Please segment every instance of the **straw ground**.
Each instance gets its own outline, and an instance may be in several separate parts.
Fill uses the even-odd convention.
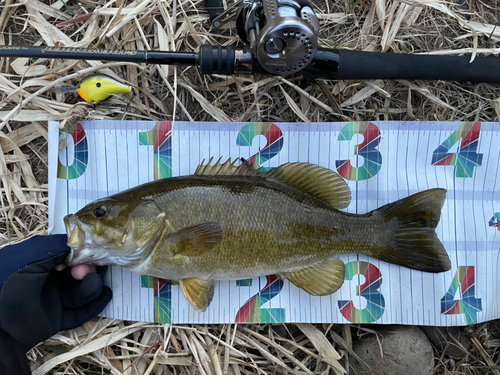
[[[57,120],[69,131],[79,119],[149,119],[203,121],[312,121],[391,120],[498,121],[500,114],[500,86],[488,84],[406,81],[319,81],[304,89],[299,87],[301,79],[259,76],[201,76],[196,68],[130,64],[36,59],[1,59],[0,64],[0,173],[2,194],[0,224],[0,242],[6,245],[46,231],[48,219],[47,168],[47,120]],[[351,372],[348,359],[353,357],[352,341],[374,334],[376,327],[291,324],[283,326],[251,325],[174,326],[96,319],[78,329],[60,333],[29,352],[32,369],[38,374],[221,374],[280,373],[321,374]],[[201,0],[86,1],[6,0],[0,4],[0,44],[17,46],[39,44],[128,50],[157,48],[174,51],[195,51],[203,44],[237,44],[238,38],[231,24],[216,30],[209,25]],[[437,0],[340,0],[336,2],[315,1],[315,9],[321,22],[320,43],[324,46],[397,53],[466,54],[470,57],[500,53],[500,3],[495,0],[449,2]],[[500,325],[495,321],[461,329],[461,333],[470,339],[467,348],[453,336],[447,345],[435,347],[436,374],[499,374]],[[136,87],[138,94],[127,108],[127,96],[112,97],[93,109],[63,86],[75,85],[85,76],[97,70]],[[450,357],[445,348],[461,345],[463,349],[461,358]]]

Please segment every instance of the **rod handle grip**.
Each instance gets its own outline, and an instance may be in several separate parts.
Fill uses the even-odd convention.
[[[421,80],[466,81],[478,83],[500,83],[500,58],[492,56],[482,57],[476,57],[471,64],[469,56],[453,56],[382,53],[345,50],[338,50],[339,58],[339,66],[337,79],[392,79]]]
[[[232,46],[222,46],[202,45],[200,49],[200,66],[202,74],[210,74],[233,75],[235,71],[235,48]]]

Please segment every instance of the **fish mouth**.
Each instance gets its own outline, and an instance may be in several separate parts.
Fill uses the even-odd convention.
[[[65,216],[64,221],[68,239],[67,244],[70,248],[70,253],[65,260],[65,264],[70,267],[80,264],[86,264],[105,265],[113,263],[108,257],[108,253],[104,248],[94,246],[91,241],[91,236],[81,224],[74,214]]]
[[[66,259],[65,264],[71,266],[78,264],[73,262],[78,256],[79,250],[84,246],[85,242],[85,233],[80,227],[77,223],[76,216],[71,214],[64,217],[64,221],[67,237],[68,237],[67,246],[70,247],[70,253]]]

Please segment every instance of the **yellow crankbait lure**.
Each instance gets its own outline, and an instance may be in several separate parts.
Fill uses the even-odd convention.
[[[77,91],[81,98],[90,103],[98,103],[106,99],[112,95],[122,93],[132,93],[133,98],[135,95],[134,87],[123,84],[108,76],[100,74],[100,75],[91,76],[83,80]]]

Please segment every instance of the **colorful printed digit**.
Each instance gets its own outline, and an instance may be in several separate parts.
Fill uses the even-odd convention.
[[[341,313],[347,320],[353,323],[372,323],[381,318],[385,310],[385,300],[379,289],[382,283],[382,276],[380,271],[377,267],[370,263],[362,261],[355,261],[346,264],[345,269],[345,280],[353,280],[354,276],[359,274],[364,276],[365,282],[360,286],[356,286],[356,295],[360,296],[365,298],[367,304],[364,309],[356,309],[352,300],[341,300],[337,302]]]
[[[490,219],[489,224],[490,227],[496,227],[499,232],[500,230],[500,212],[496,212],[493,217]]]
[[[276,323],[285,322],[285,314],[284,309],[280,308],[263,309],[261,306],[276,296],[283,289],[283,281],[274,275],[266,276],[267,280],[266,286],[260,291],[246,302],[239,310],[236,316],[235,322],[238,323]],[[281,130],[277,125],[270,123],[249,123],[242,128],[238,134],[236,141],[237,146],[251,146],[256,135],[264,135],[267,140],[265,147],[260,150],[249,158],[248,161],[253,167],[257,169],[264,163],[277,155],[283,146],[283,134]],[[252,286],[252,279],[246,279],[244,280],[237,280],[237,287]],[[265,173],[273,168],[263,168],[260,170]]]
[[[154,180],[167,178],[172,176],[172,148],[171,144],[172,126],[171,122],[167,121],[162,121],[157,123],[153,129],[149,131],[139,133],[139,145],[153,146]],[[171,323],[171,284],[162,279],[159,279],[151,276],[141,275],[141,286],[145,288],[154,288],[154,321],[158,323]]]
[[[481,129],[481,122],[475,123],[464,123],[447,138],[433,153],[431,164],[435,166],[456,166],[456,177],[473,177],[474,168],[482,165],[483,154],[477,154],[478,142]],[[448,153],[451,147],[461,140],[458,153]]]
[[[467,324],[472,324],[477,323],[477,313],[482,311],[481,299],[475,297],[475,266],[459,266],[457,270],[450,286],[446,294],[441,300],[441,313],[445,315],[465,314]],[[459,295],[459,299],[455,301],[454,297],[458,290]]]
[[[382,158],[381,154],[377,148],[381,139],[381,134],[379,128],[374,124],[370,122],[352,122],[345,125],[340,132],[338,139],[340,141],[350,141],[355,134],[361,134],[365,137],[362,143],[354,146],[354,154],[364,158],[364,162],[362,166],[358,167],[353,167],[349,159],[345,160],[336,160],[336,166],[337,170],[340,175],[348,180],[355,181],[365,180],[374,177],[380,171],[382,163]]]
[[[266,276],[267,282],[263,289],[262,289],[255,295],[248,300],[239,310],[235,319],[235,323],[280,323],[285,322],[285,310],[282,308],[261,308],[261,306],[277,296],[283,287],[283,281],[273,274],[269,276]],[[251,281],[249,284],[247,280],[240,280],[240,283],[237,283],[238,286],[251,286]],[[245,281],[242,284],[241,281]]]
[[[141,275],[141,286],[145,288],[154,288],[154,322],[161,323],[170,323],[172,318],[171,313],[171,285],[164,280],[151,276]]]
[[[172,143],[171,139],[172,131],[172,125],[170,121],[159,121],[152,130],[145,132],[139,132],[139,145],[154,146],[153,154],[154,172],[154,180],[172,177]]]
[[[263,135],[267,138],[267,143],[264,148],[248,159],[248,161],[253,167],[257,169],[264,163],[277,155],[283,147],[283,134],[281,130],[277,125],[270,123],[249,123],[241,129],[237,137],[236,144],[239,146],[251,146],[256,135]],[[262,167],[261,172],[267,172],[272,168],[266,168]]]
[[[63,165],[59,157],[58,164],[57,177],[61,179],[76,179],[83,175],[86,170],[88,161],[88,144],[87,137],[85,131],[80,123],[78,123],[76,128],[72,135],[74,143],[74,159],[72,164],[68,166]],[[59,132],[60,137],[63,133]]]

